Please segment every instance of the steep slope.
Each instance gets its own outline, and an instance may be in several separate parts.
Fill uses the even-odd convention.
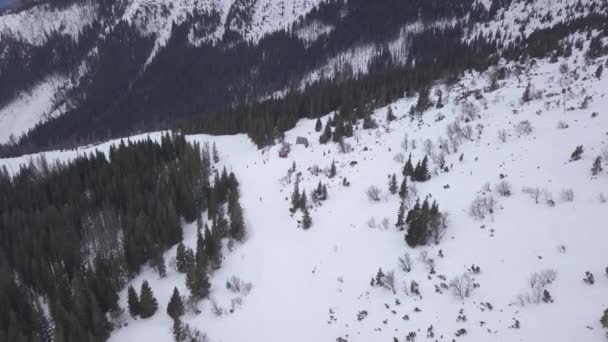
[[[359,121],[354,136],[339,144],[319,144],[314,120],[303,120],[285,134],[285,142],[294,143],[297,137],[307,137],[311,146],[293,145],[288,158],[279,158],[280,144],[260,150],[245,136],[189,136],[190,141],[215,142],[221,148],[220,165],[234,171],[239,178],[249,235],[244,245],[225,246],[223,267],[213,275],[211,297],[199,305],[200,315],[189,311],[182,320],[206,333],[212,341],[269,340],[329,340],[350,341],[430,339],[435,340],[501,341],[505,340],[540,341],[602,340],[604,333],[598,319],[606,307],[605,242],[608,238],[604,225],[608,191],[608,131],[608,118],[602,111],[608,104],[606,75],[597,77],[598,66],[606,63],[606,58],[586,61],[582,52],[553,64],[544,59],[526,65],[502,64],[507,74],[494,85],[494,69],[484,73],[470,72],[452,86],[438,85],[429,93],[441,90],[442,109],[434,106],[420,116],[408,114],[418,98],[403,98],[372,113],[378,128],[364,129]],[[388,192],[389,175],[395,173],[400,183],[404,161],[411,152],[414,164],[428,154],[431,179],[423,183],[410,180],[406,203],[410,210],[417,198],[436,200],[441,211],[450,214],[438,244],[411,248],[404,241],[405,232],[394,228],[401,198]],[[112,341],[136,340],[171,341],[172,320],[163,313],[174,286],[185,294],[184,276],[170,267],[167,277],[160,279],[147,268],[132,283],[136,288],[147,279],[158,296],[160,311],[150,319],[127,319],[128,325],[113,332]],[[297,173],[300,177],[299,189],[310,195],[320,181],[328,187],[328,200],[309,203],[313,223],[309,231],[300,228],[301,212],[289,213],[291,193]],[[470,296],[461,298],[453,294],[452,280],[464,274],[473,279]],[[370,284],[380,267],[386,273],[394,271],[395,291]],[[110,143],[74,151],[47,153],[47,159],[67,159],[98,148],[106,152]],[[235,293],[225,287],[231,275],[253,284],[250,293]],[[196,245],[196,226],[187,226],[183,241],[190,246]],[[485,198],[485,216],[471,214],[477,198]],[[401,270],[398,259],[407,253],[412,260],[411,272]],[[377,201],[369,199],[365,192],[374,184],[382,191]],[[549,275],[550,283],[539,285],[531,280],[534,274]],[[28,157],[0,161],[13,170]],[[578,145],[585,147],[581,160],[571,161],[571,154]],[[589,170],[598,155],[604,170],[595,175]],[[510,186],[510,196],[502,196],[496,188],[505,180]],[[585,282],[587,270],[595,275],[594,283]],[[175,248],[164,254],[171,266]],[[337,176],[329,177],[331,163],[336,164]],[[386,122],[388,107],[397,120]],[[122,292],[120,304],[126,307],[126,291]],[[321,118],[324,126],[333,113]],[[438,95],[432,95],[433,103],[439,102]]]

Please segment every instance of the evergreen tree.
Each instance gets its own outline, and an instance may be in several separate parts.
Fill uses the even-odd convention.
[[[180,294],[177,288],[175,287],[174,286],[174,290],[170,300],[167,306],[167,314],[174,319],[177,319],[184,314],[184,307],[182,299]]]
[[[389,106],[387,111],[387,115],[386,120],[388,124],[397,118],[395,117],[391,106]]]
[[[186,285],[190,292],[193,297],[198,300],[204,299],[208,296],[209,292],[210,285],[207,273],[207,262],[206,257],[203,253],[203,257],[199,258],[190,268],[186,275]]]
[[[335,160],[333,160],[331,165],[330,167],[329,178],[332,178],[336,176],[337,174],[337,172],[335,164]]]
[[[602,160],[601,156],[597,156],[593,163],[591,170],[594,176],[603,171],[602,164]]]
[[[526,87],[521,99],[523,103],[524,103],[528,102],[532,100],[532,96],[531,83],[529,82]]]
[[[307,230],[308,229],[312,226],[312,218],[310,215],[308,208],[304,208],[303,210],[302,225],[303,229]]]
[[[394,173],[389,179],[389,190],[391,194],[396,194],[398,190],[398,188],[396,176]]]
[[[244,241],[245,237],[245,226],[243,216],[242,208],[240,204],[237,200],[233,206],[230,215],[230,237],[235,240],[240,242]]]
[[[325,126],[323,133],[320,135],[319,142],[322,144],[326,144],[330,140],[332,136],[332,132],[330,123],[328,122]]]
[[[300,198],[300,202],[299,207],[301,210],[305,210],[307,207],[307,199],[306,190],[303,190]]]
[[[414,170],[412,178],[413,180],[421,182],[424,182],[431,178],[428,169],[428,159],[426,155],[420,163],[419,161]]]
[[[217,149],[216,143],[214,142],[213,141],[212,150],[212,155],[213,161],[214,163],[218,163],[220,160],[219,153]]]
[[[296,176],[296,181],[295,179],[294,188],[291,197],[291,206],[290,211],[294,214],[301,205],[301,197],[299,189],[299,177]]]
[[[414,169],[411,158],[411,154],[410,152],[408,159],[404,165],[403,171],[402,172],[404,177],[413,176],[414,172]]]
[[[322,190],[322,195],[321,199],[323,200],[327,200],[328,196],[327,187],[324,183]]]
[[[140,314],[140,301],[138,296],[137,293],[134,288],[130,285],[128,289],[128,309],[131,316],[134,317]]]
[[[209,261],[212,270],[216,270],[220,268],[222,259],[221,256],[221,240],[216,234],[211,232],[207,226],[205,232],[205,240],[204,238],[205,246],[205,252]]]
[[[186,249],[184,244],[180,242],[177,247],[176,256],[176,267],[177,271],[181,273],[185,273],[187,271],[186,256]]]
[[[400,186],[399,192],[399,196],[403,199],[407,198],[408,196],[407,177],[404,177],[402,182]]]
[[[152,290],[146,280],[142,284],[141,291],[139,307],[139,311],[141,318],[147,318],[153,316],[158,308],[158,304],[156,299],[153,294]]]
[[[322,123],[320,119],[321,118],[318,118],[315,125],[315,130],[316,132],[320,132],[322,129]]]
[[[402,231],[404,229],[405,225],[405,213],[406,207],[405,200],[402,199],[398,212],[398,214],[395,226],[396,226],[398,230]]]

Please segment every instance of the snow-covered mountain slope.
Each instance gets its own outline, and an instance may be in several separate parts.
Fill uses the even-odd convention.
[[[187,313],[182,320],[206,333],[212,341],[395,341],[404,341],[415,332],[415,340],[464,341],[597,341],[605,338],[599,319],[607,304],[608,283],[605,254],[608,183],[608,118],[602,110],[608,106],[608,80],[594,74],[606,57],[589,64],[580,53],[553,65],[541,60],[528,66],[502,65],[511,71],[495,91],[489,91],[489,74],[469,73],[455,85],[435,87],[443,92],[443,108],[431,108],[420,118],[407,115],[416,98],[405,98],[375,111],[373,117],[380,127],[367,130],[357,129],[354,137],[345,140],[345,154],[337,144],[319,145],[314,120],[302,120],[284,139],[293,144],[297,137],[307,137],[311,146],[294,145],[287,159],[279,157],[280,144],[259,151],[246,136],[189,136],[190,141],[215,142],[221,151],[221,165],[237,173],[249,234],[246,243],[224,250],[223,267],[213,275],[210,299],[200,303],[201,314]],[[443,150],[447,172],[431,162],[431,180],[422,183],[410,182],[409,203],[430,196],[448,216],[448,225],[438,245],[410,248],[404,241],[404,233],[394,227],[400,202],[399,196],[388,193],[388,175],[395,173],[401,181],[402,158],[411,153],[414,163],[426,155],[439,163]],[[111,341],[172,341],[172,319],[164,313],[174,286],[186,295],[184,276],[170,267],[167,277],[161,279],[148,267],[132,283],[136,288],[147,279],[159,301],[159,310],[151,319],[127,319],[128,325],[113,332]],[[312,227],[308,230],[299,229],[300,211],[293,217],[289,211],[294,174],[289,182],[288,171],[294,163],[301,176],[300,188],[310,193],[321,180],[328,188],[328,200],[311,205]],[[454,296],[450,281],[466,273],[478,284],[467,298]],[[395,275],[396,292],[369,284],[379,268]],[[471,216],[471,205],[477,197],[494,200],[493,211],[481,219]],[[66,159],[97,149],[105,151],[116,141],[72,151],[47,153],[47,159]],[[249,294],[235,293],[226,288],[226,280],[233,275],[253,285]],[[196,226],[185,227],[184,242],[190,246],[196,245]],[[381,189],[380,201],[371,201],[364,192],[373,184]],[[402,271],[397,261],[407,253],[413,262],[411,272]],[[0,160],[13,172],[28,157]],[[501,196],[495,188],[504,180],[511,184],[511,196]],[[530,281],[534,273],[550,276],[551,284],[539,285]],[[602,171],[593,176],[590,170],[596,156],[603,156]],[[570,161],[572,151],[581,144],[585,149],[580,160]],[[385,120],[389,106],[398,118],[388,124]],[[595,275],[593,285],[583,281],[587,270]],[[328,169],[334,161],[338,176],[328,178]],[[170,265],[175,256],[175,247],[164,254]],[[521,101],[529,83],[531,101]],[[412,294],[412,281],[418,284],[420,295]],[[543,302],[543,290],[549,291],[551,302]],[[126,289],[121,295],[120,305],[126,307]],[[216,316],[212,303],[224,313]],[[564,83],[571,89],[562,95]],[[448,139],[448,131],[459,132]],[[159,140],[159,132],[150,136]]]
[[[5,143],[9,141],[11,137],[18,138],[24,133],[37,124],[47,119],[54,114],[60,114],[56,111],[56,95],[61,86],[65,86],[68,82],[64,77],[55,75],[46,79],[22,94],[4,107],[0,109],[0,143]]]
[[[47,4],[43,4],[21,11],[4,15],[0,15],[0,41],[5,36],[10,36],[33,45],[41,45],[45,43],[48,35],[54,32],[71,36],[76,39],[83,28],[97,19],[98,15],[97,10],[97,6],[94,1],[88,1],[81,4],[74,4],[60,9],[52,7]]]

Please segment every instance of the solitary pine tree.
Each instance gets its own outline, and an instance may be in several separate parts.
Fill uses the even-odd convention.
[[[232,204],[232,209],[230,213],[230,237],[237,241],[242,242],[245,238],[245,226],[243,216],[242,208],[237,199],[233,205]]]
[[[323,132],[320,136],[319,141],[322,144],[326,144],[330,140],[332,136],[332,132],[329,120],[327,124],[326,122],[325,128]]]
[[[134,288],[130,285],[128,289],[128,309],[131,316],[134,317],[140,314],[140,302],[137,293]]]
[[[337,172],[335,164],[335,159],[330,166],[329,178],[332,178],[336,176]]]
[[[210,285],[207,273],[207,263],[206,256],[197,259],[195,263],[190,269],[186,275],[186,285],[195,299],[199,300],[208,297]]]
[[[301,195],[300,200],[299,208],[302,210],[306,209],[307,207],[307,199],[306,190],[303,190]]]
[[[395,116],[394,114],[391,106],[389,106],[387,111],[387,115],[386,119],[387,123],[389,123],[397,118]]]
[[[312,219],[309,212],[308,208],[304,208],[303,211],[302,225],[303,229],[307,230],[308,229],[312,226]]]
[[[209,261],[210,261],[210,265],[212,270],[218,270],[221,266],[221,240],[216,234],[211,232],[208,227],[205,230],[205,240],[204,238],[205,246],[205,252]]]
[[[315,125],[315,130],[316,132],[320,132],[322,129],[322,123],[320,119],[321,118],[318,118]]]
[[[153,316],[158,308],[158,304],[156,299],[153,294],[152,290],[149,285],[147,281],[144,281],[141,288],[140,305],[139,304],[140,316],[143,318],[147,318]]]
[[[602,160],[601,156],[598,156],[594,161],[591,170],[593,175],[597,175],[599,173],[603,171],[602,164]]]
[[[395,174],[394,174],[390,177],[389,182],[389,190],[391,194],[396,194],[398,190],[397,179]]]
[[[218,163],[220,159],[218,149],[217,151],[217,147],[215,143],[215,141],[212,146],[212,155],[213,161],[214,163]]]
[[[184,307],[182,299],[180,294],[177,288],[175,287],[171,298],[170,301],[167,306],[167,314],[174,319],[177,319],[184,314]]]
[[[299,187],[299,177],[296,177],[296,180],[294,184],[294,188],[291,197],[291,205],[290,212],[295,213],[300,206],[301,201]]]

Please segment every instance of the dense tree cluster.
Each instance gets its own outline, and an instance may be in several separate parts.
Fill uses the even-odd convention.
[[[244,238],[244,226],[236,189],[238,184],[233,174],[217,176],[213,187],[209,181],[211,166],[209,149],[188,143],[183,136],[166,134],[158,144],[149,139],[137,143],[123,142],[110,148],[108,156],[100,152],[80,157],[66,164],[49,163],[43,157],[24,166],[12,177],[5,168],[0,171],[0,308],[0,341],[39,341],[50,335],[57,341],[101,341],[107,338],[111,327],[104,314],[118,309],[117,293],[146,261],[165,264],[161,253],[182,240],[181,218],[193,223],[204,209],[217,213],[222,202],[231,207],[231,222],[226,225],[226,234],[238,240]],[[133,289],[129,292],[130,312],[143,317],[153,314],[156,305],[151,290],[143,287],[139,296]],[[48,306],[48,310],[42,310],[41,298]],[[196,254],[196,263],[204,257]],[[219,214],[213,214],[217,223]]]
[[[411,153],[405,163],[403,168],[402,173],[406,179],[409,175],[413,181],[424,182],[431,178],[428,168],[428,158],[426,155],[422,160],[418,162],[414,168],[411,158]],[[404,183],[401,188],[407,190],[404,179]]]
[[[421,205],[419,199],[412,209],[407,214],[405,222],[408,226],[407,233],[405,236],[405,240],[409,246],[413,247],[426,245],[430,238],[434,238],[437,244],[439,237],[439,229],[442,228],[441,216],[438,205],[435,201],[430,205],[427,197]]]

